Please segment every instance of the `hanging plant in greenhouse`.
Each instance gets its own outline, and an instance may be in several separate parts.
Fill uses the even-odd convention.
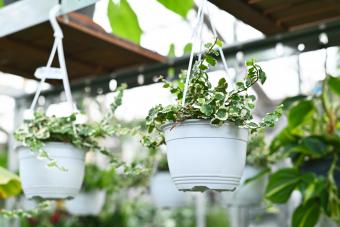
[[[327,76],[322,85],[322,93],[311,97],[305,96],[300,96],[287,99],[285,102],[289,108],[287,115],[288,119],[288,126],[281,131],[273,141],[270,148],[272,154],[284,158],[289,157],[293,163],[293,167],[289,168],[281,169],[271,175],[267,186],[266,193],[267,198],[271,201],[279,204],[287,202],[294,190],[300,191],[302,195],[302,199],[300,205],[296,208],[292,218],[291,225],[294,227],[311,227],[316,225],[321,215],[325,215],[340,224],[340,196],[339,192],[340,178],[339,166],[340,142],[340,78]]]
[[[164,87],[177,97],[177,104],[166,106],[158,105],[151,109],[146,119],[146,123],[149,135],[143,137],[142,142],[152,150],[161,144],[166,143],[169,166],[173,181],[179,190],[188,191],[203,191],[209,189],[220,190],[235,190],[239,183],[245,163],[248,134],[249,129],[253,132],[261,128],[272,127],[282,114],[282,106],[277,107],[273,112],[269,113],[258,123],[254,121],[251,111],[255,106],[255,96],[247,94],[247,90],[259,81],[263,84],[266,79],[266,75],[259,65],[252,60],[247,61],[248,72],[243,81],[237,82],[235,88],[229,91],[227,82],[224,77],[219,80],[217,86],[213,87],[209,80],[208,70],[217,64],[216,57],[220,54],[213,48],[222,46],[222,42],[216,38],[213,43],[205,44],[206,50],[202,58],[196,61],[188,78],[188,83],[186,84],[184,74],[179,75],[179,79],[171,82],[163,79]]]
[[[117,94],[108,112],[100,122],[81,123],[77,123],[77,114],[72,114],[66,117],[47,116],[44,112],[35,112],[33,119],[26,121],[22,127],[17,130],[14,135],[17,141],[23,144],[18,148],[20,161],[20,174],[25,195],[30,198],[34,197],[51,198],[61,198],[74,197],[78,192],[82,184],[84,173],[84,162],[85,152],[89,151],[100,152],[109,156],[118,166],[120,162],[114,158],[108,150],[98,144],[98,139],[110,136],[131,133],[134,131],[123,127],[114,119],[114,111],[121,105],[123,93],[125,85],[117,89]],[[46,161],[50,168],[45,168]]]

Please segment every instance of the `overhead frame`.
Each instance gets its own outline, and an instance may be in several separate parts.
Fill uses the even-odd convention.
[[[6,6],[0,9],[0,37],[2,37],[24,29],[41,23],[47,21],[48,21],[49,12],[52,7],[59,3],[59,0],[22,0]],[[57,15],[62,15],[70,12],[78,10],[85,7],[94,4],[99,0],[65,0],[61,2],[61,12]]]
[[[321,27],[316,27],[294,32],[285,33],[262,39],[233,45],[226,47],[223,50],[230,66],[235,63],[235,56],[238,52],[242,52],[246,58],[253,58],[258,60],[256,61],[263,61],[280,57],[293,55],[302,52],[310,51],[328,47],[340,45],[340,22],[333,22]],[[185,56],[162,63],[158,63],[142,67],[138,67],[114,72],[91,79],[91,78],[79,81],[75,81],[71,86],[72,92],[88,89],[91,95],[96,95],[111,92],[109,85],[110,81],[113,79],[117,80],[118,84],[123,83],[127,83],[130,88],[154,83],[155,76],[166,75],[169,68],[173,68],[176,72],[187,67],[189,56]],[[63,90],[59,87],[58,87],[42,92],[42,95],[47,96],[52,96],[57,95]],[[327,34],[329,43],[321,44],[318,37],[323,33]],[[275,48],[278,43],[282,44],[284,48],[282,55],[278,56]],[[16,97],[19,99],[32,99],[32,94]],[[296,47],[300,44],[304,44],[304,50],[298,51]],[[143,83],[138,83],[138,76],[143,76]]]

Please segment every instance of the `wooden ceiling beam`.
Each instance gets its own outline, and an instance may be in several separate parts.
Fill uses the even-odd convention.
[[[264,33],[266,35],[272,35],[278,33],[287,31],[288,29],[282,26],[279,26],[270,18],[262,14],[262,13],[248,5],[247,3],[241,0],[211,0],[210,2],[214,4],[221,9],[222,9],[233,15],[240,20]]]

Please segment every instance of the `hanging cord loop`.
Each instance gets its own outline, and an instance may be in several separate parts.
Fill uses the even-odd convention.
[[[58,79],[63,81],[63,85],[65,92],[66,100],[69,106],[71,111],[74,111],[74,107],[69,83],[65,60],[63,45],[62,41],[63,37],[63,33],[58,23],[57,18],[58,14],[61,10],[61,6],[62,5],[58,4],[51,9],[49,13],[49,18],[54,34],[53,34],[55,38],[51,52],[46,66],[38,68],[35,72],[35,77],[40,79],[40,82],[31,105],[30,110],[32,113],[35,108],[42,89],[42,87],[46,79]],[[57,53],[60,68],[55,68],[51,67],[54,58]]]
[[[216,29],[213,23],[212,22],[210,15],[209,8],[207,5],[207,0],[203,0],[198,10],[196,21],[196,25],[194,28],[192,38],[192,49],[190,55],[188,67],[186,75],[186,78],[185,85],[183,93],[182,106],[185,106],[185,104],[187,93],[188,88],[193,64],[193,60],[196,44],[196,39],[198,39],[199,50],[198,53],[198,60],[200,61],[202,57],[202,33],[204,21],[203,19],[204,17],[204,11],[206,7],[207,9],[208,19],[211,25],[212,31],[214,36],[217,37],[217,34]],[[227,64],[222,48],[218,46],[219,53],[220,53],[225,72],[226,72],[228,79],[230,79],[228,71],[228,67]]]

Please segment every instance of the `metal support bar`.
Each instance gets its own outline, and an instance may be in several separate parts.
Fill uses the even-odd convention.
[[[236,58],[235,57],[238,52],[242,52],[246,59],[253,58],[259,61],[263,61],[285,56],[290,56],[299,53],[297,47],[300,43],[304,44],[305,48],[302,52],[310,51],[332,46],[340,45],[340,22],[334,22],[320,28],[306,29],[306,30],[287,33],[249,42],[232,45],[224,48],[223,51],[227,59],[229,65],[235,65]],[[111,91],[109,87],[109,82],[113,79],[117,80],[118,83],[127,83],[130,88],[150,84],[155,83],[154,76],[167,75],[168,68],[174,68],[176,72],[188,66],[189,56],[182,57],[170,60],[168,62],[160,63],[117,71],[112,73],[101,75],[93,75],[87,79],[83,79],[79,81],[75,81],[71,86],[72,92],[83,91],[87,87],[91,88],[91,91],[89,95],[98,95],[98,91],[103,94]],[[58,95],[62,90],[62,86],[42,92],[42,95],[49,96]],[[319,44],[319,37],[320,33],[326,33],[328,36],[328,44]],[[278,56],[275,50],[276,43],[281,43],[284,47],[283,55]],[[30,94],[28,95],[20,96],[15,98],[22,99],[32,99],[34,95]],[[143,75],[144,79],[144,83],[138,83],[138,76]]]
[[[0,9],[0,38],[5,36],[24,29],[41,23],[49,19],[49,12],[54,6],[58,4],[59,0],[22,0],[11,4]],[[62,15],[83,8],[95,3],[99,0],[65,0],[67,1],[62,1],[61,10],[58,15]]]

